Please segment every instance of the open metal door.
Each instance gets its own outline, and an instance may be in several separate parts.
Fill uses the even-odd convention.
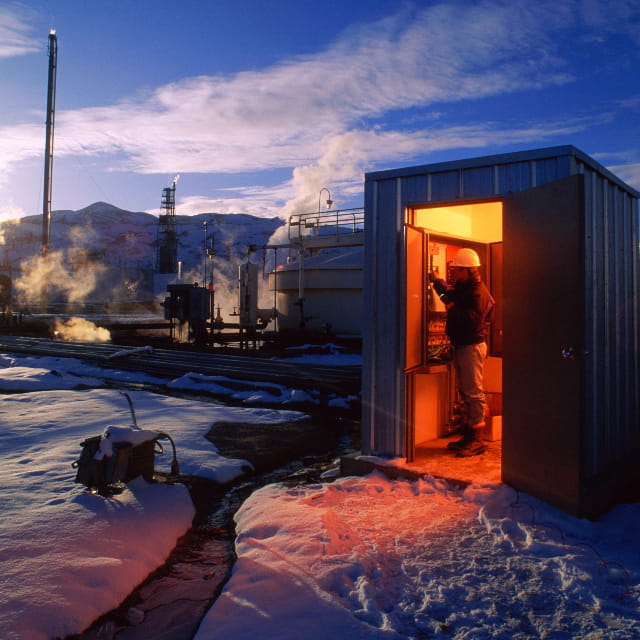
[[[408,461],[412,461],[414,457],[415,443],[415,371],[424,365],[425,360],[426,346],[425,313],[427,239],[424,231],[409,224],[405,224],[405,258],[406,290],[405,311],[405,360],[404,364],[405,380],[405,422],[406,426],[405,441],[405,455]]]
[[[503,327],[503,449],[502,472],[503,481],[542,499],[573,512],[577,511],[580,500],[580,485],[584,416],[585,294],[583,207],[583,176],[576,175],[506,197],[504,204],[503,227]]]
[[[406,223],[405,228],[406,285],[405,324],[405,337],[406,343],[404,368],[406,372],[421,366],[425,363],[425,342],[426,338],[425,325],[426,263],[426,235],[424,231]]]

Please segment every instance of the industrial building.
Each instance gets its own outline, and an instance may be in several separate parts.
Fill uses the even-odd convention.
[[[170,323],[170,336],[175,339],[186,338],[204,344],[239,342],[241,346],[254,346],[265,341],[288,344],[320,338],[344,339],[359,343],[362,324],[362,269],[364,210],[354,209],[319,211],[291,215],[286,226],[287,237],[278,242],[248,246],[247,253],[237,268],[237,301],[230,321],[223,318],[214,303],[215,289],[222,283],[214,282],[211,268],[207,286],[181,281],[177,274],[168,273],[165,288],[169,294],[164,301],[165,317]],[[159,238],[169,237],[163,228],[166,224],[161,215]],[[211,247],[204,250],[210,256],[216,255]],[[268,279],[264,277],[267,264],[271,265],[268,271]],[[169,243],[157,242],[160,249]]]
[[[496,300],[496,317],[492,326],[485,376],[494,439],[500,439],[500,480],[578,516],[594,516],[607,508],[636,472],[640,446],[640,337],[638,192],[575,147],[563,146],[371,173],[365,175],[365,226],[362,444],[363,454],[404,458],[429,470],[429,443],[449,435],[455,397],[455,382],[443,329],[445,312],[432,295],[427,275],[434,268],[444,275],[453,252],[462,247],[474,248],[481,257],[484,278]]]

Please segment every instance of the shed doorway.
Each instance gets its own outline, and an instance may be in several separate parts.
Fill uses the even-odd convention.
[[[405,331],[406,457],[410,467],[437,476],[472,482],[501,482],[502,436],[502,229],[503,201],[494,200],[414,207],[407,209],[405,219],[406,324]],[[496,312],[488,343],[488,356],[485,364],[484,383],[488,411],[485,439],[488,447],[484,454],[470,458],[458,458],[446,445],[459,437],[458,430],[460,417],[454,369],[450,359],[451,349],[445,333],[446,309],[428,282],[428,273],[435,270],[441,278],[449,279],[449,265],[457,251],[464,247],[473,248],[478,254],[482,263],[481,274],[496,301]]]

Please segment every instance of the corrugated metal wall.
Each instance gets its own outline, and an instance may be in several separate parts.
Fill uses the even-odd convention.
[[[404,455],[404,382],[401,365],[404,361],[404,332],[400,324],[404,316],[404,309],[398,309],[399,302],[404,300],[404,267],[401,263],[404,223],[403,208],[399,200],[400,185],[398,180],[392,179],[365,184],[365,247],[364,264],[365,282],[364,287],[363,370],[362,448],[366,453]],[[368,219],[366,211],[371,212]]]
[[[638,424],[640,387],[640,332],[637,194],[577,149],[566,146],[367,174],[365,178],[365,250],[364,281],[365,325],[363,331],[363,453],[405,456],[404,347],[403,333],[405,289],[403,236],[405,208],[411,205],[505,196],[579,173],[585,174],[585,237],[587,310],[586,400],[585,477],[597,476],[640,443]]]
[[[640,290],[638,250],[639,245],[637,199],[606,176],[584,163],[579,163],[579,171],[585,174],[585,279],[587,312],[586,405],[587,450],[583,452],[585,481],[598,481],[598,476],[606,473],[640,446],[639,404],[640,388],[639,360],[640,356],[640,312],[638,296]]]

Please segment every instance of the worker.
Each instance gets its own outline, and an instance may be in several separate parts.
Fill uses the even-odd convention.
[[[479,271],[481,264],[477,253],[469,248],[462,248],[456,254],[450,266],[451,270],[452,285],[438,278],[434,272],[429,272],[429,280],[447,308],[446,332],[454,348],[453,360],[455,371],[458,391],[463,403],[464,420],[462,439],[448,443],[448,449],[455,451],[457,456],[468,457],[481,454],[485,452],[484,435],[486,403],[483,385],[484,365],[487,353],[486,340],[489,326],[493,318],[495,302],[488,289],[482,281]]]

